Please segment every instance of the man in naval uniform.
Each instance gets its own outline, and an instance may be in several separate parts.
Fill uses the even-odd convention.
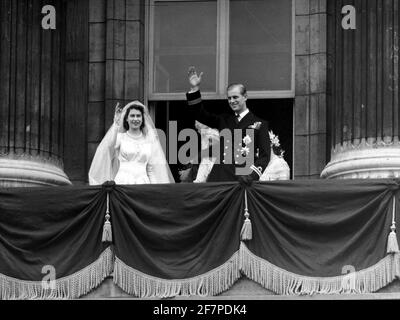
[[[246,184],[250,184],[254,181],[258,181],[270,159],[270,141],[268,133],[268,126],[267,122],[255,116],[247,107],[247,94],[245,86],[241,84],[233,84],[227,87],[227,93],[228,103],[235,114],[218,115],[210,113],[203,107],[200,90],[201,77],[203,73],[198,75],[194,67],[190,67],[188,76],[191,88],[187,95],[187,102],[191,111],[194,115],[196,120],[212,128],[218,129],[221,135],[219,149],[219,158],[214,165],[208,177],[207,182],[236,181],[238,180]],[[231,138],[222,135],[221,132],[229,130]],[[252,163],[243,162],[244,157]],[[235,140],[235,136],[240,138]]]

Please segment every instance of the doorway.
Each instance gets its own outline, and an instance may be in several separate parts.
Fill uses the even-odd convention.
[[[285,151],[284,158],[287,162],[290,168],[291,179],[293,175],[293,107],[294,99],[250,99],[247,104],[249,109],[258,117],[269,122],[269,130],[273,131],[275,135],[278,135],[282,149]],[[151,103],[155,111],[155,121],[156,127],[163,130],[168,136],[168,121],[177,121],[177,128],[178,132],[183,129],[188,128],[195,129],[195,120],[192,113],[189,112],[189,108],[186,101],[160,101]],[[226,100],[203,100],[204,106],[207,111],[217,114],[231,113],[232,112]],[[178,162],[177,164],[170,164],[171,171],[174,177],[176,182],[180,182],[178,171],[184,164]],[[187,142],[178,142],[178,151],[181,146]],[[168,160],[171,155],[166,154]]]

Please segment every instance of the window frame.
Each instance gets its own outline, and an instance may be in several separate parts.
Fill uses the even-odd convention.
[[[229,63],[229,18],[230,14],[229,9],[229,0],[215,0],[217,3],[217,35],[216,88],[216,92],[206,92],[202,91],[202,98],[206,100],[215,100],[226,99],[226,87],[228,83]],[[196,0],[146,0],[146,8],[145,45],[145,96],[147,101],[167,101],[186,100],[185,92],[173,93],[154,93],[154,79],[153,75],[154,69],[153,63],[154,55],[154,14],[155,2],[165,2],[169,1],[180,2],[198,1]],[[295,98],[295,0],[291,0],[292,6],[292,25],[291,58],[291,88],[288,90],[274,90],[256,91],[248,90],[248,95],[250,99],[260,99]]]

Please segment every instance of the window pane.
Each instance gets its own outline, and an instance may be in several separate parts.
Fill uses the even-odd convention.
[[[199,1],[193,2],[173,1],[161,2],[155,2],[154,27],[154,59],[153,63],[154,93],[162,93],[185,92],[189,89],[187,78],[187,71],[189,66],[196,66],[197,71],[204,72],[202,87],[202,91],[216,92],[216,60],[217,26],[217,1]]]
[[[291,46],[292,38],[292,0],[271,0],[267,1],[253,0],[230,0],[230,41],[229,64],[229,83],[240,82],[245,84],[248,90],[254,91],[277,90],[291,90],[292,56]]]

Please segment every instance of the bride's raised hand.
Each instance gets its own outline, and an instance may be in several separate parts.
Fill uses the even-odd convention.
[[[195,67],[191,66],[188,71],[188,77],[190,85],[191,85],[192,91],[200,86],[203,73],[202,71],[198,76]]]
[[[120,106],[119,102],[118,102],[115,108],[114,119],[114,123],[119,126],[121,121],[121,117],[122,109]]]

